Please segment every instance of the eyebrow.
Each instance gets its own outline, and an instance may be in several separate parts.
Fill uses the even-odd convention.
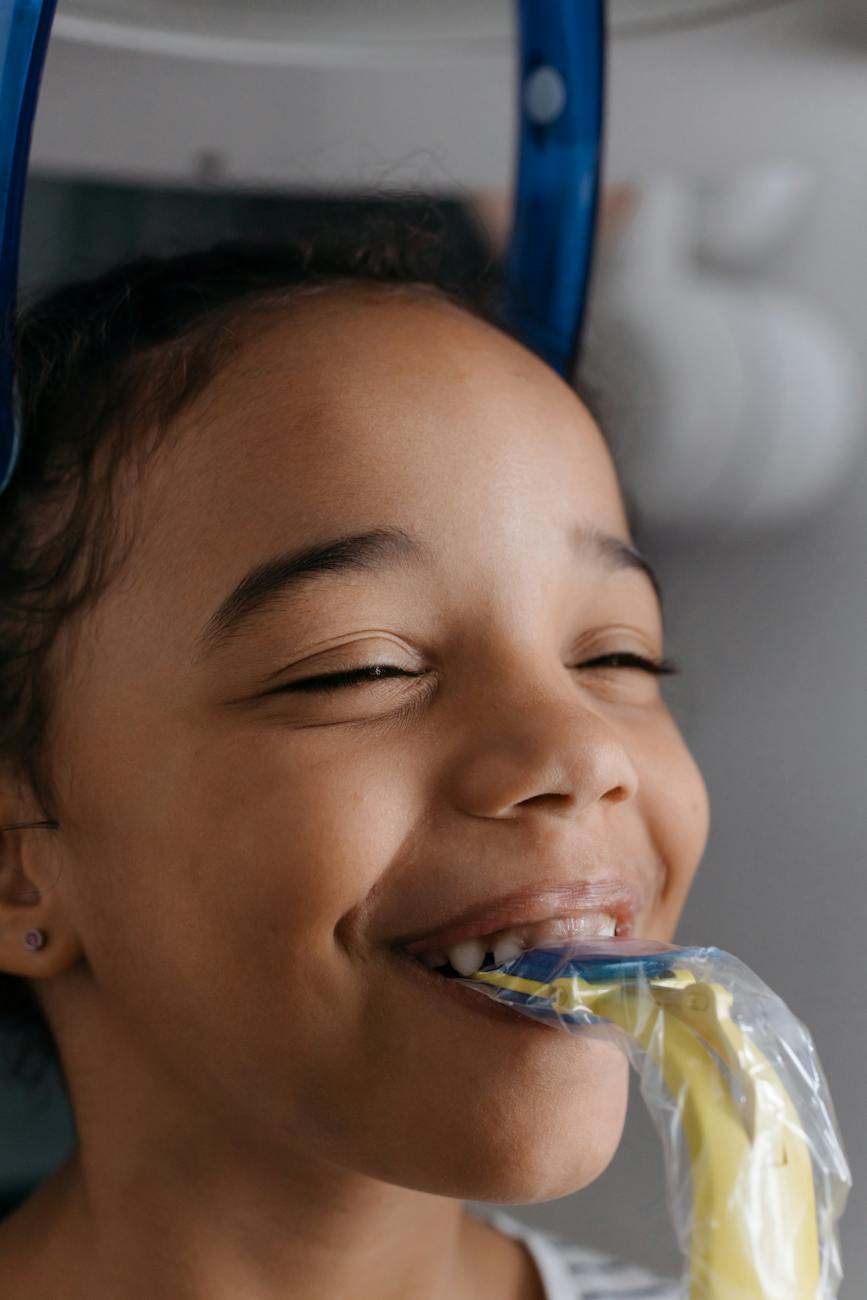
[[[196,659],[201,661],[237,638],[253,619],[261,616],[289,592],[324,581],[332,574],[365,572],[378,573],[404,566],[418,567],[432,559],[431,551],[420,539],[398,527],[391,526],[327,540],[318,544],[278,554],[252,568],[224,599],[205,624],[196,640]],[[586,525],[578,525],[572,535],[574,549],[597,558],[611,571],[630,569],[642,572],[648,578],[661,605],[662,593],[658,577],[649,563],[635,547],[618,538]]]
[[[579,526],[573,535],[577,549],[588,549],[592,555],[602,560],[611,572],[625,569],[641,572],[649,579],[660,606],[663,607],[663,595],[659,577],[649,562],[636,547],[623,541],[619,538],[596,529]]]

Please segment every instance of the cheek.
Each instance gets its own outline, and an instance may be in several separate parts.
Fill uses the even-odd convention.
[[[344,914],[364,899],[400,848],[418,814],[407,776],[380,747],[318,745],[260,726],[246,736],[195,738],[154,736],[138,750],[136,765],[115,774],[89,808],[90,841],[82,849],[82,936],[103,996],[153,1038],[190,1033],[209,1035],[215,1018],[240,1017],[255,1038],[259,1006],[282,1019],[286,1033],[304,1012],[292,990],[317,979],[325,994],[336,981],[334,929]],[[276,1033],[263,1017],[263,1044]]]
[[[707,844],[710,822],[709,797],[703,777],[673,720],[669,719],[664,727],[642,754],[639,795],[643,818],[665,872],[663,886],[654,917],[654,925],[661,938],[671,938]]]
[[[363,899],[399,848],[418,812],[405,764],[381,746],[322,738],[259,723],[245,731],[201,741],[179,762],[177,740],[171,782],[160,777],[139,830],[144,844],[166,854],[181,888],[194,892],[196,904],[229,924],[228,930],[252,938],[263,922],[297,938],[330,934],[343,913]]]
[[[232,802],[232,774],[218,769],[201,797],[203,813],[211,806],[232,809],[221,821],[217,849],[226,876],[232,879],[236,869],[258,896],[245,893],[242,883],[229,902],[255,923],[263,914],[297,939],[328,941],[342,915],[363,900],[398,851],[419,811],[408,775],[376,747],[306,744],[292,738],[265,734],[243,761],[243,797]]]

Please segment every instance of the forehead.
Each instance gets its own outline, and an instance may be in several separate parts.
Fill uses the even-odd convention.
[[[432,518],[495,508],[490,523],[518,521],[524,508],[591,512],[600,528],[626,532],[619,487],[604,440],[577,397],[549,368],[505,335],[447,302],[375,289],[325,293],[263,320],[182,421],[151,486],[160,499],[159,515],[175,530],[192,510],[207,507],[207,526],[253,528],[252,507],[262,530],[316,531],[335,512],[342,517],[357,506],[382,518],[399,504],[429,508]]]
[[[539,582],[539,573],[559,548],[565,556],[576,522],[609,535],[629,537],[617,480],[602,436],[576,396],[551,370],[512,340],[448,303],[401,294],[360,292],[315,296],[258,327],[186,414],[135,485],[142,522],[121,609],[102,611],[117,629],[139,624],[142,645],[154,638],[145,628],[173,629],[160,637],[161,655],[191,654],[203,623],[247,569],[281,551],[383,527],[401,528],[423,540],[438,562],[441,585],[460,584],[486,599],[496,582],[506,601]]]

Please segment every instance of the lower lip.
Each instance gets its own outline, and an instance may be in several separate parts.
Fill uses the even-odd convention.
[[[416,982],[418,986],[450,999],[454,1004],[476,1012],[487,1019],[515,1027],[522,1026],[532,1031],[549,1033],[558,1026],[539,1021],[497,1000],[458,981],[438,974],[414,958],[400,954],[392,954],[405,974]]]

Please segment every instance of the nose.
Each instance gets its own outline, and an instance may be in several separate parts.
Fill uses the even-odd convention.
[[[575,684],[566,680],[565,685],[523,691],[505,696],[501,690],[488,698],[483,717],[478,709],[463,723],[472,736],[451,771],[457,787],[453,792],[461,809],[475,817],[511,819],[533,812],[573,819],[597,805],[610,806],[632,799],[638,791],[638,775],[623,736],[612,721],[576,698]]]

